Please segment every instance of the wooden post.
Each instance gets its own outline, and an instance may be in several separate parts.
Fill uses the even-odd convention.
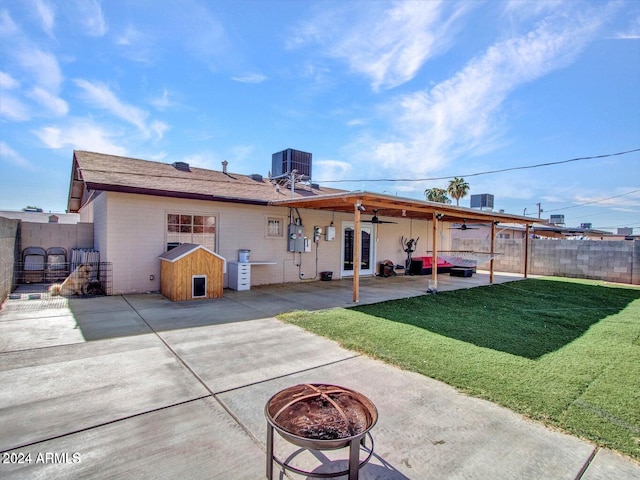
[[[493,257],[495,250],[496,223],[496,221],[492,221],[491,236],[490,252],[491,256],[490,263],[490,274],[489,281],[492,285],[494,281],[494,261]]]
[[[437,290],[437,271],[438,257],[437,252],[438,246],[437,242],[438,226],[438,213],[434,212],[433,215],[433,245],[432,252],[433,250],[432,261],[432,287]]]
[[[359,303],[359,289],[361,246],[361,229],[360,210],[359,211],[360,202],[359,201],[355,203],[354,218],[354,237],[353,260],[353,303]]]
[[[526,224],[525,232],[524,253],[524,278],[526,279],[528,275],[528,268],[529,246],[530,225]]]

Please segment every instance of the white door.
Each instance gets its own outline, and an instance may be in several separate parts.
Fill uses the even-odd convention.
[[[373,275],[375,272],[375,253],[374,249],[375,243],[375,226],[371,224],[361,225],[361,236],[360,275]],[[353,222],[343,222],[342,227],[342,256],[341,277],[353,276],[354,265],[353,264],[354,241],[355,235],[355,226]]]

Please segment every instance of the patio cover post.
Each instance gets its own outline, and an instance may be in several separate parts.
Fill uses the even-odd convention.
[[[494,277],[494,258],[495,246],[496,226],[497,222],[494,220],[492,220],[491,234],[490,255],[491,253],[490,266],[490,272],[489,283],[493,285]]]
[[[524,255],[524,278],[528,278],[528,265],[529,249],[529,245],[530,225],[526,223],[525,230]]]
[[[433,288],[437,290],[437,275],[438,255],[437,251],[438,247],[437,243],[438,221],[439,214],[435,210],[432,217],[433,221],[433,240],[432,271],[432,276]]]
[[[360,210],[361,202],[358,200],[354,205],[354,231],[353,266],[353,303],[359,303],[359,289],[360,267],[360,258],[361,254],[360,250],[361,238],[361,219]]]

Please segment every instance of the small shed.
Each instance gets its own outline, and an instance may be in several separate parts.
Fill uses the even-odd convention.
[[[222,257],[201,245],[193,244],[182,244],[159,256],[161,263],[160,281],[161,293],[172,301],[181,301],[211,298],[221,298],[223,294],[223,275],[226,270],[226,260]]]

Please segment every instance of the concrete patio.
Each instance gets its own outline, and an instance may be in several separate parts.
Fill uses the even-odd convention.
[[[92,298],[9,299],[0,311],[0,419],[0,478],[76,478],[265,479],[266,402],[275,392],[297,383],[329,383],[347,386],[368,396],[378,407],[379,421],[372,431],[375,442],[374,459],[359,472],[362,479],[486,479],[542,478],[595,480],[640,478],[640,465],[585,441],[544,427],[494,404],[467,396],[442,383],[345,350],[333,342],[271,318],[282,311],[352,306],[350,281],[331,281],[260,287],[244,292],[226,290],[222,299],[173,303],[156,293]],[[428,277],[362,278],[360,304],[425,294]],[[324,472],[344,470],[346,454],[342,452],[298,452],[296,447],[276,437],[276,453],[281,460],[297,453],[295,465]],[[439,277],[439,291],[488,284],[488,275],[480,272],[470,278]],[[518,276],[496,275],[495,283],[519,280]]]

